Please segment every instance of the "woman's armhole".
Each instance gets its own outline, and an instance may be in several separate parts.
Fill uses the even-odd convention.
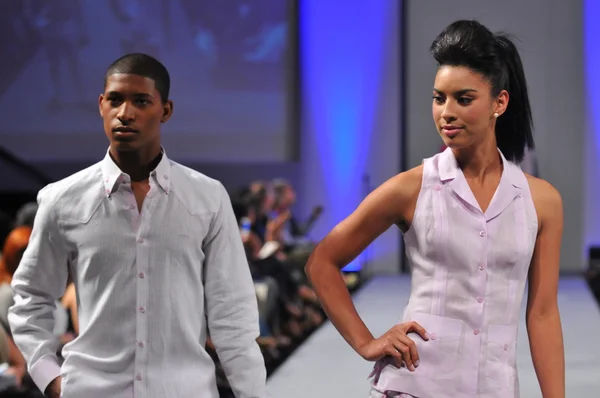
[[[537,194],[537,190],[541,188],[539,186],[540,182],[545,182],[545,180],[534,176],[524,172],[524,174],[529,192],[529,193],[535,214],[536,227],[537,231],[536,232],[536,236],[540,232],[542,225],[542,217],[535,199]],[[534,190],[536,193],[534,196]]]
[[[414,229],[413,226],[419,214],[419,205],[422,200],[421,198],[425,181],[424,165],[422,164],[406,172],[412,174],[408,184],[410,188],[411,192],[408,208],[413,212],[409,223],[406,218],[402,220],[402,225],[399,224],[400,230],[405,237],[411,234]],[[405,230],[401,227],[406,227]]]

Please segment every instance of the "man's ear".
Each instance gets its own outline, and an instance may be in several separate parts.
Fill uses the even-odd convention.
[[[170,118],[172,114],[173,110],[173,101],[169,100],[163,104],[163,115],[161,119],[161,123],[166,123]]]
[[[101,117],[103,117],[103,113],[102,104],[104,100],[103,94],[100,94],[98,100],[98,106],[99,112]]]

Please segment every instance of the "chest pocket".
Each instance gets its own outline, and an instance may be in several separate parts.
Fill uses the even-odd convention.
[[[453,375],[458,363],[462,344],[462,329],[463,323],[461,320],[424,313],[416,312],[411,315],[409,319],[415,321],[423,327],[427,332],[430,338],[427,342],[415,334],[409,334],[409,336],[415,343],[419,357],[419,367],[416,368],[415,375],[419,374],[433,379],[444,378]]]
[[[133,263],[135,256],[135,235],[130,220],[127,216],[127,209],[120,210],[114,203],[99,198],[83,202],[80,206],[69,208],[59,215],[58,223],[64,233],[69,246],[70,253],[69,258],[71,270],[74,277],[78,275],[87,280],[104,279],[99,283],[106,283],[106,278],[111,278],[118,274],[124,264]]]
[[[156,218],[157,222],[152,222],[152,229],[147,232],[151,242],[156,245],[155,249],[158,255],[164,252],[168,261],[183,265],[194,263],[201,264],[204,259],[204,254],[202,249],[203,243],[210,231],[213,213],[208,211],[191,211],[170,194],[167,199],[169,204],[153,211],[152,217]]]

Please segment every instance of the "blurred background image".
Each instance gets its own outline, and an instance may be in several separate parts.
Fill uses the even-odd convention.
[[[244,137],[247,144],[259,139],[265,143],[249,147],[249,151],[235,154],[239,160],[285,161],[286,135],[286,55],[290,47],[288,36],[288,7],[285,1],[261,0],[248,1],[226,0],[215,3],[185,0],[135,0],[127,1],[103,0],[96,2],[26,0],[17,2],[7,2],[0,17],[3,32],[0,50],[10,61],[4,66],[0,86],[0,105],[5,115],[13,115],[5,121],[2,133],[7,148],[28,160],[47,160],[57,156],[66,160],[86,160],[96,155],[104,143],[104,138],[98,134],[97,98],[102,89],[101,80],[108,63],[125,53],[143,52],[162,60],[172,76],[172,96],[177,99],[176,117],[165,128],[165,135],[192,141],[202,130],[203,145],[186,151],[184,146],[175,145],[173,155],[190,159],[198,157],[217,161],[228,156],[227,142]],[[51,144],[56,140],[69,142],[70,147],[53,145],[53,154],[49,155],[42,147],[28,145],[32,140]],[[72,152],[74,146],[81,149]]]

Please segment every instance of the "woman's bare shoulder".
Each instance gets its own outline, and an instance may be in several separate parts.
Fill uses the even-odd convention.
[[[540,221],[542,221],[546,218],[551,218],[558,213],[562,213],[562,198],[560,193],[552,184],[545,180],[525,173],[530,189],[533,202]]]
[[[562,202],[561,196],[559,192],[552,184],[545,180],[531,175],[526,173],[524,173],[527,179],[531,193],[534,203],[538,203],[541,205],[550,205],[550,206],[558,204]]]
[[[398,174],[390,179],[390,184],[396,192],[396,194],[403,198],[412,198],[419,193],[422,184],[423,174],[423,164]]]

